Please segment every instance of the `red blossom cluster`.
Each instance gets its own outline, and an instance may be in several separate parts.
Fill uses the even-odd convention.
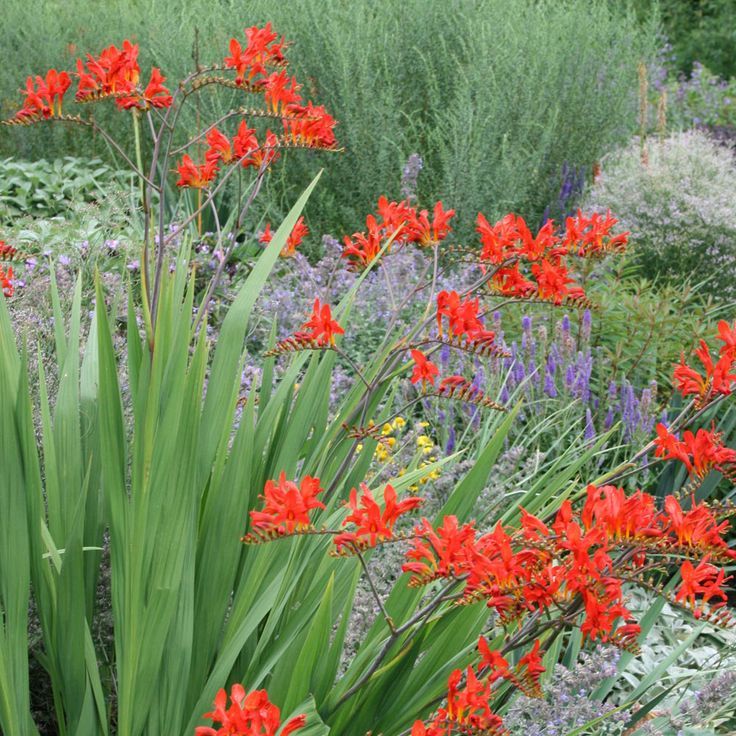
[[[481,212],[477,215],[476,223],[482,246],[480,260],[495,267],[491,280],[493,287],[503,295],[520,298],[533,297],[558,304],[566,300],[579,300],[584,298],[584,292],[569,275],[566,258],[571,255],[585,257],[623,251],[629,233],[612,234],[612,229],[618,221],[609,212],[605,216],[594,214],[588,217],[579,211],[576,216],[567,218],[564,231],[556,234],[554,222],[549,219],[534,236],[522,217],[510,213],[492,226]],[[526,273],[521,272],[524,264],[530,266]]]
[[[365,483],[360,483],[360,491],[352,489],[346,506],[350,511],[341,524],[347,531],[332,531],[337,556],[348,556],[354,551],[374,547],[379,543],[395,539],[394,526],[401,516],[419,507],[424,501],[418,497],[408,497],[399,501],[395,489],[388,483],[383,490],[383,510],[377,503],[373,494]],[[277,485],[272,481],[267,481],[262,498],[265,505],[261,511],[251,510],[250,515],[254,531],[241,539],[246,543],[261,543],[265,538],[316,531],[309,515],[312,509],[326,507],[315,498],[322,490],[318,478],[305,477],[299,486],[294,482],[287,481],[282,472]]]
[[[452,228],[449,223],[456,210],[445,210],[441,201],[436,202],[431,219],[428,210],[418,210],[409,204],[408,200],[397,202],[389,201],[384,195],[378,199],[377,215],[371,214],[366,217],[366,231],[343,237],[344,248],[341,256],[348,260],[355,268],[364,269],[380,251],[382,241],[394,235],[399,243],[415,243],[424,247],[436,245],[447,237]]]
[[[482,599],[506,621],[515,620],[526,611],[545,611],[553,607],[577,606],[585,616],[580,629],[586,637],[627,644],[640,632],[635,623],[616,626],[618,619],[629,620],[630,614],[624,603],[622,586],[626,579],[634,579],[651,557],[675,548],[690,556],[710,557],[723,560],[736,558],[722,537],[729,522],[719,522],[707,506],[693,502],[690,510],[684,511],[675,497],[668,497],[663,511],[657,510],[653,496],[640,492],[627,497],[622,487],[589,485],[585,505],[577,514],[569,501],[563,502],[551,527],[523,510],[519,529],[509,529],[499,524],[489,533],[479,535],[472,523],[460,525],[455,517],[448,515],[437,529],[426,518],[415,528],[415,537],[402,570],[413,574],[409,585],[420,586],[440,578],[456,579],[464,584],[461,602],[469,603]],[[725,593],[711,588],[709,597],[717,596],[725,601]],[[629,552],[631,563],[622,562],[623,552]]]
[[[306,105],[290,104],[285,110],[285,117],[283,121],[284,133],[284,140],[289,144],[300,146],[331,149],[338,144],[334,134],[334,128],[337,122],[327,111],[323,105],[314,105],[310,100]]]
[[[424,353],[416,349],[412,349],[411,354],[414,364],[413,372],[411,378],[411,382],[415,384],[418,382],[422,382],[422,387],[426,388],[427,384],[435,385],[435,379],[439,374],[439,370],[437,366],[426,357]]]
[[[165,78],[157,67],[151,67],[149,81],[145,88],[140,83],[141,72],[138,60],[139,47],[126,39],[120,49],[112,45],[102,51],[97,57],[87,53],[86,60],[76,59],[76,72],[49,70],[45,76],[28,77],[25,89],[20,90],[25,97],[24,107],[13,117],[14,122],[30,123],[40,119],[47,119],[61,116],[63,97],[72,84],[72,77],[76,77],[78,84],[74,99],[81,103],[112,97],[119,109],[145,109],[170,107],[173,98],[164,84]]]
[[[526,612],[560,611],[573,622],[582,614],[581,632],[592,640],[610,641],[622,646],[632,645],[640,631],[624,602],[623,583],[641,581],[646,571],[663,565],[661,558],[674,550],[688,561],[728,561],[736,558],[724,539],[729,522],[719,521],[709,507],[693,500],[686,511],[674,496],[668,496],[661,511],[657,508],[654,497],[640,491],[628,496],[621,487],[590,485],[582,508],[577,512],[569,500],[564,501],[550,525],[522,509],[520,524],[514,528],[498,524],[490,531],[480,535],[472,522],[461,524],[455,516],[447,515],[437,527],[424,518],[409,535],[398,536],[413,539],[401,570],[411,574],[409,585],[415,588],[443,578],[463,584],[458,604],[468,604],[483,600],[506,624],[517,620]],[[347,506],[350,512],[343,522],[349,531],[321,531],[333,535],[338,556],[396,539],[394,527],[399,517],[419,507],[423,500],[412,496],[399,501],[392,485],[384,487],[382,509],[365,483],[359,492],[353,488]],[[314,497],[321,492],[319,479],[306,477],[299,487],[281,475],[278,485],[269,480],[263,493],[264,510],[250,512],[255,532],[243,538],[246,543],[258,543],[269,537],[316,531],[309,517],[312,509],[325,507]],[[682,563],[683,586],[675,600],[689,603],[698,617],[709,612],[702,605],[718,597],[717,608],[727,599],[721,586],[726,580],[711,563],[685,567]],[[693,591],[703,592],[702,603],[696,604]]]
[[[309,236],[309,230],[304,221],[304,217],[300,216],[294,227],[289,235],[285,244],[281,251],[280,255],[284,257],[290,257],[294,256],[304,237]],[[266,245],[270,243],[273,237],[273,233],[271,229],[270,223],[266,223],[265,229],[260,235],[258,239],[261,244]]]
[[[659,423],[656,428],[657,436],[655,443],[655,456],[667,459],[676,459],[681,461],[686,467],[689,473],[702,479],[712,470],[718,470],[729,475],[733,474],[736,466],[736,450],[723,446],[722,435],[714,430],[708,431],[701,428],[695,433],[689,430],[684,431],[682,441],[670,432],[664,424]]]
[[[343,526],[353,525],[353,531],[344,532],[334,536],[334,542],[339,553],[347,544],[359,548],[375,547],[377,543],[393,539],[393,528],[400,516],[417,508],[423,503],[423,499],[416,497],[408,497],[398,502],[396,492],[390,484],[386,485],[383,492],[384,502],[384,510],[380,508],[367,485],[362,482],[360,496],[355,488],[351,490],[348,503],[351,512],[343,522]]]
[[[732,326],[723,320],[718,323],[717,339],[723,343],[718,354],[718,359],[714,361],[709,346],[705,340],[700,340],[700,347],[694,352],[703,367],[703,373],[686,364],[684,354],[674,371],[674,382],[676,387],[683,396],[693,395],[697,406],[702,406],[718,395],[730,395],[736,383],[736,323]]]
[[[177,186],[203,189],[216,178],[220,164],[240,163],[243,167],[266,168],[279,157],[278,148],[291,145],[332,150],[336,145],[334,130],[336,122],[323,106],[318,106],[309,101],[305,104],[299,92],[301,85],[283,69],[269,71],[271,67],[285,65],[283,37],[279,41],[269,22],[262,29],[254,26],[245,30],[247,41],[245,48],[235,39],[230,40],[230,55],[224,59],[224,68],[236,70],[235,84],[263,94],[267,115],[282,119],[284,133],[282,138],[268,128],[261,144],[254,129],[249,128],[245,120],[241,120],[237,133],[231,140],[215,126],[206,135],[207,147],[204,164],[196,164],[186,154],[177,168],[180,176]]]
[[[220,727],[196,727],[194,736],[276,736],[288,736],[306,725],[306,716],[302,714],[291,719],[282,725],[280,709],[270,702],[266,690],[255,690],[248,693],[241,684],[234,684],[231,689],[230,698],[231,704],[227,708],[227,692],[220,688],[215,698],[213,711],[204,714],[203,718],[210,720]]]
[[[305,476],[299,485],[292,481],[287,480],[282,471],[276,484],[271,479],[266,482],[262,496],[265,505],[261,511],[251,511],[250,515],[254,528],[259,529],[275,530],[279,533],[291,533],[308,528],[310,524],[309,512],[314,508],[324,509],[325,505],[315,497],[323,492],[319,479]]]
[[[500,679],[509,682],[529,697],[541,697],[540,677],[545,671],[540,653],[540,641],[536,640],[531,650],[521,658],[513,669],[499,651],[491,650],[485,638],[481,636],[477,644],[482,658],[477,668],[469,665],[464,673],[461,669],[454,670],[449,677],[446,703],[428,721],[416,720],[411,731],[412,736],[446,736],[454,731],[465,733],[484,733],[493,736],[507,734],[501,718],[491,710],[490,702],[498,693],[495,685]]]
[[[13,280],[14,276],[12,267],[4,268],[0,265],[0,289],[3,295],[8,298],[13,296],[14,292],[14,285]]]
[[[224,60],[225,67],[236,70],[235,84],[249,86],[252,90],[263,92],[268,113],[274,116],[283,118],[284,140],[288,143],[309,147],[330,148],[336,145],[334,130],[336,122],[323,106],[314,105],[312,101],[305,103],[299,92],[301,88],[295,77],[287,74],[285,68],[269,72],[269,68],[283,66],[286,62],[284,54],[285,43],[283,37],[279,41],[269,22],[262,29],[254,26],[245,30],[247,41],[244,49],[236,39],[230,40],[230,56]]]
[[[26,81],[26,87],[20,91],[25,97],[24,107],[16,113],[16,120],[30,120],[37,117],[48,118],[61,115],[63,96],[71,85],[71,78],[67,72],[50,69],[44,78],[40,76],[33,77],[29,76]]]
[[[14,260],[19,257],[19,252],[15,247],[8,244],[4,241],[0,239],[0,261],[5,261]]]
[[[208,148],[205,154],[205,162],[197,166],[188,154],[184,154],[177,170],[181,177],[176,186],[194,188],[204,188],[216,179],[221,164],[228,165],[238,163],[244,168],[266,168],[279,158],[278,150],[280,143],[277,136],[270,130],[266,131],[263,144],[259,143],[255,129],[249,128],[245,120],[242,120],[234,137],[230,139],[215,127],[208,131],[206,138]]]
[[[332,318],[331,309],[328,304],[323,304],[316,297],[313,307],[312,315],[308,321],[303,324],[301,331],[294,334],[298,338],[305,337],[321,346],[335,345],[335,336],[339,334],[343,334],[344,330],[337,321]]]
[[[449,331],[452,336],[459,339],[465,338],[471,342],[482,342],[486,343],[493,342],[495,338],[495,332],[486,330],[479,314],[480,307],[478,298],[474,299],[469,298],[461,299],[457,292],[453,291],[441,291],[437,297],[437,309],[436,316],[439,335],[442,335],[442,318],[447,317],[449,324]]]
[[[329,304],[323,304],[319,298],[315,298],[312,313],[307,321],[303,323],[302,328],[285,339],[278,342],[274,348],[265,353],[266,356],[275,355],[310,349],[334,349],[337,335],[344,334],[344,330],[337,320],[333,319]],[[287,240],[287,246],[281,251],[281,255],[293,255],[293,251],[287,253],[289,245]],[[298,244],[296,238],[292,241],[292,245],[295,249]],[[295,228],[290,236],[299,235]],[[305,234],[309,233],[304,225]]]
[[[152,67],[150,75],[150,81],[144,90],[140,90],[140,68],[138,62],[139,46],[125,39],[121,50],[112,45],[103,50],[97,58],[88,53],[86,63],[79,59],[77,61],[78,88],[75,97],[78,102],[86,102],[107,97],[114,97],[117,106],[122,109],[139,108],[146,109],[151,107],[164,108],[171,105],[172,99],[168,89],[162,85],[165,79],[158,68]]]
[[[249,128],[245,120],[242,120],[235,135],[231,140],[215,127],[208,131],[206,138],[209,147],[205,153],[205,163],[215,165],[215,174],[220,163],[227,164],[239,163],[244,168],[253,167],[258,169],[261,165],[268,166],[280,157],[277,151],[279,144],[277,136],[270,130],[266,131],[263,145],[258,142],[255,129]]]
[[[495,347],[495,332],[486,329],[479,313],[480,307],[479,298],[462,299],[456,291],[442,291],[438,294],[436,317],[440,342],[443,335],[443,319],[447,317],[450,344],[472,349],[477,348],[487,351]],[[436,377],[440,374],[438,367],[425,356],[423,352],[411,348],[411,356],[414,362],[414,368],[411,383],[421,382],[424,389],[429,383],[434,387]],[[457,389],[468,382],[460,376],[450,376],[442,381],[440,390],[446,392],[453,388]]]
[[[232,38],[229,45],[230,55],[223,60],[225,67],[236,71],[235,82],[239,85],[256,81],[261,78],[266,76],[268,67],[279,66],[285,63],[284,50],[286,44],[284,38],[278,39],[277,33],[273,29],[269,21],[264,27],[253,26],[245,29],[246,43],[244,48],[237,39]]]

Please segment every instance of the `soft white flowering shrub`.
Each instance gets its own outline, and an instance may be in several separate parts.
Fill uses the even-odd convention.
[[[712,141],[702,132],[695,130],[672,135],[662,140],[651,139],[646,143],[644,162],[639,139],[635,139],[625,148],[611,155],[603,161],[601,174],[586,196],[585,209],[612,210],[631,233],[630,244],[634,254],[647,276],[678,280],[692,278],[695,282],[710,277],[708,290],[720,297],[730,299],[736,297],[736,161],[731,150]]]

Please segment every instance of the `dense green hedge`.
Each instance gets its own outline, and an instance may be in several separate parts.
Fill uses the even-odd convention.
[[[678,69],[689,74],[692,70],[694,61],[700,62],[720,76],[727,78],[736,76],[736,5],[733,0],[632,0],[635,7],[644,19],[657,5],[668,40],[671,45],[675,64]]]
[[[329,158],[298,152],[270,183],[270,201],[278,216],[321,165],[327,168],[310,207],[325,228],[356,230],[380,193],[398,194],[399,167],[414,150],[426,159],[420,185],[425,200],[442,197],[458,210],[459,219],[468,223],[480,208],[490,216],[516,209],[534,220],[558,197],[563,164],[590,167],[614,142],[625,139],[635,125],[636,64],[651,53],[655,33],[604,0],[568,0],[564,2],[521,0],[450,0],[442,3],[413,0],[277,2],[273,0],[191,0],[185,5],[173,0],[109,0],[102,4],[81,0],[6,0],[0,42],[5,63],[0,71],[0,112],[12,115],[20,98],[16,91],[26,74],[71,65],[74,56],[129,37],[141,44],[143,62],[157,64],[173,80],[191,67],[196,28],[202,63],[222,59],[229,36],[241,36],[244,26],[269,20],[296,45],[290,56],[307,94],[327,105],[340,121],[338,136],[347,153]],[[2,131],[0,154],[32,158],[105,152],[103,141],[90,142],[82,130]],[[201,111],[206,116],[229,101],[204,94]]]

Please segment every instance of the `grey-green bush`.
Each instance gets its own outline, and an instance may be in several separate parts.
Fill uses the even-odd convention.
[[[621,221],[624,228],[631,231],[630,244],[632,252],[646,276],[676,282],[710,279],[707,290],[719,299],[736,300],[736,167],[732,151],[719,145],[697,130],[674,134],[663,140],[652,140],[647,143],[648,163],[642,164],[639,140],[634,140],[626,147],[604,159],[601,176],[586,196],[584,208],[603,210],[609,208]]]
[[[170,0],[89,2],[85,0],[5,0],[0,37],[5,62],[0,72],[0,114],[13,114],[20,98],[16,91],[27,74],[71,66],[75,57],[129,37],[140,44],[142,62],[156,64],[174,81],[193,66],[195,28],[200,62],[222,61],[231,35],[243,38],[243,27],[268,20],[295,45],[290,58],[307,95],[326,105],[340,122],[337,134],[347,153],[329,158],[295,151],[270,184],[268,201],[276,218],[321,165],[327,169],[311,205],[327,228],[351,232],[360,228],[380,193],[399,196],[394,185],[396,172],[410,153],[418,152],[426,161],[420,192],[426,203],[440,197],[458,210],[458,221],[466,223],[458,235],[468,237],[478,209],[493,217],[514,209],[535,221],[560,190],[562,163],[590,167],[614,142],[625,140],[636,124],[636,64],[651,54],[655,35],[624,12],[622,3],[612,6],[603,0],[448,0],[442,3],[423,0],[380,0],[368,3],[351,0],[303,0],[297,3],[272,0],[189,0],[186,4]],[[102,140],[91,142],[81,130],[41,128],[1,131],[0,152],[29,157],[106,151]],[[200,97],[203,120],[230,102],[210,89]],[[106,121],[130,139],[130,120],[109,110]]]

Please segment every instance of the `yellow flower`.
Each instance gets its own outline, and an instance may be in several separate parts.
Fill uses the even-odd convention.
[[[426,435],[421,435],[417,437],[416,442],[417,447],[422,450],[423,454],[427,455],[431,453],[434,447],[434,443],[432,439]]]
[[[385,435],[390,435],[393,430],[393,426],[389,423],[385,423],[382,428],[382,433],[385,437]]]
[[[392,427],[395,429],[399,429],[403,428],[406,424],[406,420],[403,417],[399,416],[394,419],[392,423]]]
[[[389,450],[385,447],[383,443],[379,443],[376,448],[375,453],[375,457],[381,462],[385,462],[390,456]]]

